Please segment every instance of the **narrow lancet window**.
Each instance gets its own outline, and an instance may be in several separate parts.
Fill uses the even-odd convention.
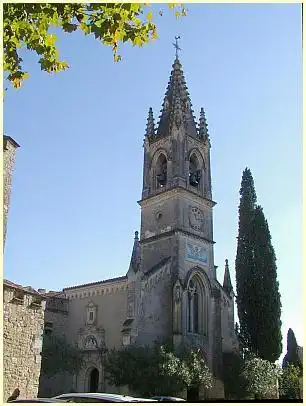
[[[194,154],[190,157],[189,166],[189,184],[194,187],[198,188],[200,183],[201,177],[201,172],[199,163],[197,158]]]
[[[167,182],[167,160],[164,154],[161,154],[158,159],[157,162],[156,179],[157,177],[157,186],[158,188],[162,188],[166,186]]]

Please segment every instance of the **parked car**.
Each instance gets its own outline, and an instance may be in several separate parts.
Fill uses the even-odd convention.
[[[59,400],[65,400],[66,402],[83,403],[94,403],[115,402],[146,402],[150,401],[154,402],[154,400],[138,398],[136,398],[129,396],[115,394],[101,393],[70,393],[66,394],[58,395],[52,399]]]
[[[185,402],[187,401],[181,398],[174,397],[168,396],[153,396],[152,399],[161,402]]]

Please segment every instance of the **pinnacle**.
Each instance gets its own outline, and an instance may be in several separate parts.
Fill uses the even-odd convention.
[[[135,231],[134,243],[132,253],[130,265],[134,270],[136,273],[139,268],[140,264],[140,248],[139,235],[138,231]]]
[[[199,129],[199,134],[200,138],[208,138],[208,131],[206,119],[205,114],[203,107],[202,107],[200,112]]]
[[[145,137],[149,137],[155,136],[155,127],[153,113],[152,107],[150,107],[149,110],[147,122],[146,131]]]
[[[233,292],[233,289],[230,276],[229,268],[228,263],[228,259],[226,259],[225,262],[225,269],[224,276],[223,287],[226,292],[229,293]]]

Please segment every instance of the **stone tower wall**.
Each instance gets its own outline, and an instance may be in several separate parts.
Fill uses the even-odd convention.
[[[7,224],[10,201],[12,186],[12,177],[15,164],[16,150],[19,146],[11,137],[4,136],[3,143],[4,154],[3,155],[3,201],[4,205],[3,210],[3,232],[4,244],[5,244],[7,229]]]
[[[4,379],[3,390],[4,402],[10,396],[15,388],[19,388],[20,392],[20,398],[30,398],[37,397],[41,364],[42,330],[43,332],[45,302],[41,296],[37,294],[31,294],[21,289],[15,288],[4,283],[3,324],[3,373]]]

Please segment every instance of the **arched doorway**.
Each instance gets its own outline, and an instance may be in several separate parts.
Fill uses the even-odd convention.
[[[88,379],[88,384],[89,392],[94,393],[94,392],[98,392],[99,380],[99,372],[97,368],[93,368],[90,373]]]

